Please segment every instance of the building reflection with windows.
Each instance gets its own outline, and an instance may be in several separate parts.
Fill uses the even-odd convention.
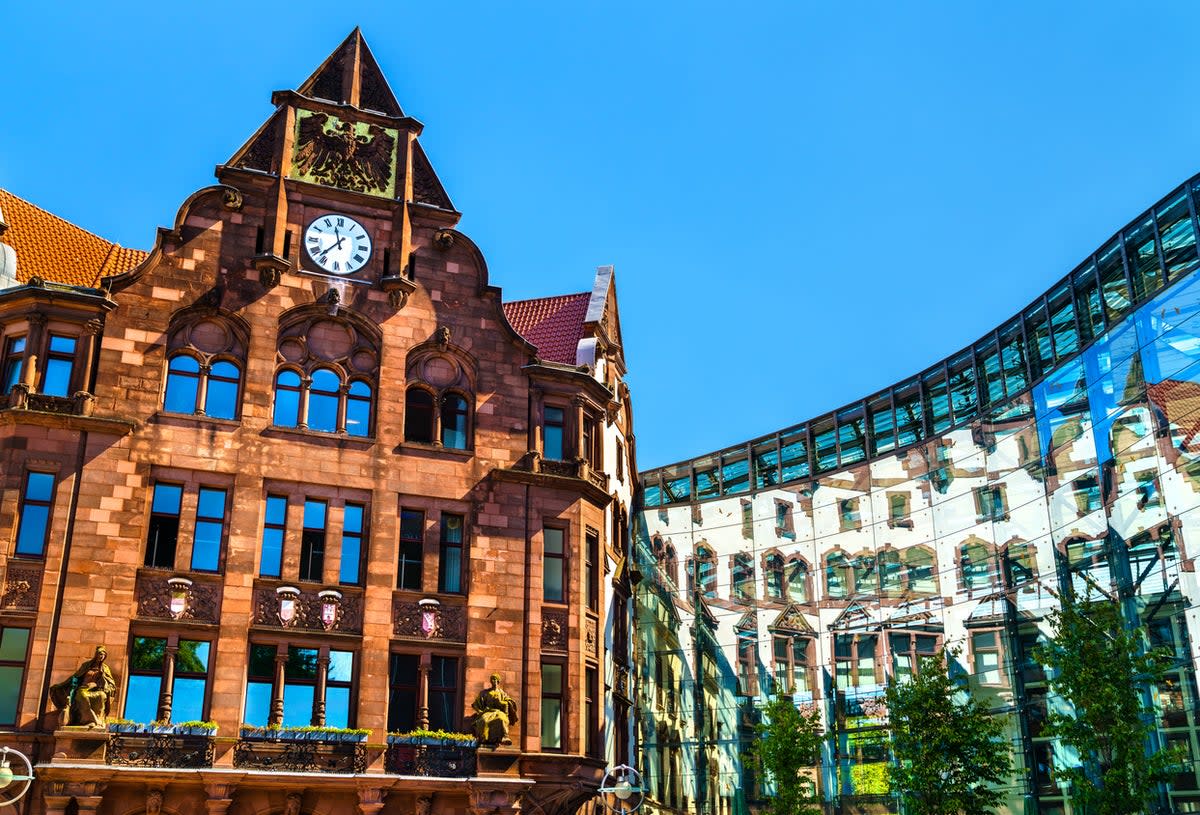
[[[271,117],[218,172],[219,184],[191,195],[148,253],[118,247],[0,190],[0,472],[0,740],[39,762],[29,813],[208,812],[212,815],[361,813],[571,813],[591,800],[607,765],[630,761],[632,735],[629,622],[632,581],[629,523],[636,474],[632,423],[612,266],[599,268],[578,293],[504,303],[417,139],[422,125],[402,112],[357,28],[297,90],[275,92]],[[116,677],[112,690],[86,689],[109,714],[106,727],[80,728],[50,700],[62,681],[95,657]],[[471,701],[496,673],[516,712],[500,744],[473,739]],[[310,228],[318,219],[338,238],[366,231],[352,270],[339,268],[342,239],[323,245]]]
[[[1167,682],[1153,690],[1160,736],[1197,758],[1195,656],[1198,593],[1193,562],[1200,549],[1200,285],[1196,245],[1199,180],[1191,180],[1138,217],[1018,315],[967,348],[899,384],[809,422],[642,475],[646,501],[637,526],[648,580],[639,587],[639,613],[660,619],[663,642],[704,627],[714,630],[732,694],[694,683],[697,702],[748,713],[778,692],[823,710],[829,734],[819,774],[824,799],[844,812],[883,812],[894,806],[886,793],[883,689],[918,670],[920,657],[952,646],[974,692],[1004,719],[1018,765],[1005,803],[1009,812],[1061,813],[1065,805],[1055,774],[1070,760],[1041,729],[1053,698],[1032,650],[1049,633],[1045,619],[1068,584],[1079,594],[1128,598],[1123,609],[1146,631],[1146,644],[1171,649],[1179,659]],[[732,780],[752,810],[770,791],[753,782],[745,757],[751,731],[732,733]],[[1165,795],[1174,811],[1200,811],[1195,762],[1188,760]],[[684,648],[681,660],[694,675],[699,649]],[[700,790],[703,776],[697,771],[684,786]]]

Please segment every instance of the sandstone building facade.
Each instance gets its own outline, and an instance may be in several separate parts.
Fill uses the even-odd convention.
[[[311,814],[572,812],[591,798],[606,766],[629,760],[631,737],[629,520],[637,465],[613,271],[602,266],[586,292],[504,304],[418,140],[423,125],[403,113],[357,29],[298,89],[273,94],[274,114],[217,173],[219,183],[190,196],[147,254],[112,245],[0,191],[0,463],[0,740],[31,755],[39,766],[27,813]],[[512,699],[502,743],[436,742],[422,731],[467,732],[501,691]]]

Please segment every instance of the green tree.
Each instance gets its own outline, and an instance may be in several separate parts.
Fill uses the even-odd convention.
[[[1147,743],[1153,729],[1153,711],[1146,708],[1142,692],[1149,683],[1160,683],[1173,660],[1165,651],[1144,652],[1140,631],[1126,627],[1117,602],[1064,600],[1062,607],[1048,618],[1056,631],[1052,639],[1034,651],[1034,658],[1052,670],[1051,689],[1073,707],[1071,714],[1049,710],[1045,732],[1074,750],[1081,762],[1077,767],[1055,769],[1071,780],[1070,797],[1075,812],[1087,815],[1123,815],[1154,808],[1157,783],[1168,781],[1181,757],[1173,750],[1161,749],[1148,754]]]
[[[982,704],[967,695],[961,679],[949,677],[947,657],[943,655],[922,661],[918,675],[907,683],[890,685],[887,690],[888,716],[896,765],[889,770],[890,789],[900,797],[904,812],[914,815],[988,815],[999,805],[1003,795],[994,788],[1008,779],[1011,769],[1010,747],[1003,738],[1004,726],[1000,717],[990,715]]]
[[[757,725],[759,739],[751,750],[764,774],[774,783],[775,793],[766,809],[772,815],[821,815],[820,796],[812,778],[804,774],[804,770],[815,768],[820,762],[822,734],[819,711],[814,707],[805,711],[798,709],[789,696],[781,695],[771,699],[762,709],[767,723]]]

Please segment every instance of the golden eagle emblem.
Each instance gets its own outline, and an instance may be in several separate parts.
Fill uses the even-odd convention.
[[[393,133],[378,125],[357,125],[323,113],[312,113],[299,120],[292,176],[335,187],[374,194],[390,194],[392,189],[394,154],[397,140]]]

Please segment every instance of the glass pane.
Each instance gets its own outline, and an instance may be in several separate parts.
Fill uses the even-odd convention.
[[[64,397],[68,396],[70,391],[70,381],[74,362],[70,360],[51,358],[46,361],[46,369],[42,391],[45,395]]]
[[[1160,289],[1164,282],[1163,275],[1158,259],[1158,254],[1154,234],[1154,226],[1152,218],[1147,218],[1125,233],[1126,250],[1130,266],[1130,274],[1134,289],[1134,299],[1139,302]]]
[[[737,494],[749,491],[749,463],[742,449],[736,453],[722,455],[722,485],[724,494]]]
[[[291,679],[316,679],[318,664],[318,649],[290,647],[288,651],[287,661],[285,667],[285,677]]]
[[[165,655],[166,639],[156,638],[134,637],[130,660],[130,667],[135,670],[144,671],[161,671]]]
[[[195,641],[181,640],[175,658],[176,673],[206,673],[209,659],[210,643],[202,641]]]
[[[1197,264],[1196,238],[1188,206],[1187,193],[1183,192],[1165,205],[1159,208],[1158,217],[1158,230],[1168,278],[1172,280],[1196,268]]]
[[[307,425],[309,429],[321,432],[336,432],[337,428],[338,396],[318,392],[314,389],[310,391],[308,409]]]
[[[370,402],[357,399],[348,399],[346,409],[346,431],[350,436],[367,437],[370,433],[370,413],[371,407]]]
[[[299,387],[300,383],[298,375],[291,371],[285,371],[278,374],[275,395],[275,401],[272,421],[275,425],[283,427],[295,427],[298,423],[300,399]]]
[[[973,418],[977,412],[977,395],[975,381],[975,373],[970,350],[951,360],[949,364],[951,402],[955,424],[960,424]]]
[[[304,527],[308,529],[325,529],[325,523],[326,503],[322,501],[306,501],[304,506],[303,523]]]
[[[563,554],[564,550],[564,531],[560,529],[548,527],[544,529],[544,538],[545,552],[548,554]]]
[[[541,741],[543,748],[561,749],[561,721],[562,699],[541,699]]]
[[[214,571],[218,570],[223,526],[220,522],[208,521],[198,521],[195,526],[191,568],[195,570],[208,571]]]
[[[164,404],[164,410],[179,413],[191,413],[195,412],[199,380],[194,377],[170,373],[168,374]],[[181,359],[191,359],[186,357]]]
[[[282,725],[286,727],[303,727],[311,724],[315,688],[311,685],[300,685],[292,683],[285,683],[284,694],[284,708]]]
[[[197,516],[212,519],[222,519],[224,515],[226,494],[225,490],[206,488],[199,489]]]
[[[19,525],[19,530],[16,553],[22,555],[42,556],[44,549],[49,516],[49,507],[43,505],[25,504],[22,509]]]
[[[152,506],[152,512],[158,514],[179,515],[182,491],[182,486],[159,483],[155,485]]]
[[[551,460],[560,460],[564,459],[563,435],[564,411],[560,408],[546,406],[544,410],[545,424],[543,431],[544,451],[544,457]]]
[[[813,442],[815,450],[816,468],[818,472],[822,472],[834,469],[837,465],[836,436],[834,426],[834,421],[832,417],[826,417],[813,422]]]
[[[55,353],[74,354],[76,347],[76,339],[73,337],[68,337],[55,335],[51,335],[49,345],[50,352]]]
[[[564,602],[564,561],[560,558],[547,558],[544,562],[544,600],[551,602]]]
[[[16,661],[21,662],[25,660],[30,629],[6,627],[0,637],[0,661]]]
[[[1126,284],[1123,260],[1119,241],[1115,241],[1100,251],[1098,259],[1098,266],[1101,282],[1102,294],[1110,324],[1117,321],[1130,306],[1130,293]]]
[[[19,666],[0,666],[0,725],[15,725],[17,707],[19,703],[23,677],[23,668]]]
[[[861,407],[839,412],[837,419],[838,425],[837,433],[838,437],[839,461],[841,466],[847,466],[862,460],[866,457],[865,444],[865,426],[863,413]]]
[[[161,676],[148,676],[132,675],[129,679],[127,696],[124,713],[124,718],[135,722],[148,723],[157,719],[161,687]]]
[[[54,481],[54,476],[48,473],[28,472],[25,493],[25,499],[39,501],[50,501],[52,497]]]
[[[353,677],[353,652],[331,650],[327,678],[332,681],[338,681],[351,682]]]
[[[238,387],[238,383],[210,378],[207,385],[205,409],[205,414],[211,417],[223,419],[232,419],[236,418]],[[194,405],[195,397],[193,392],[192,402]]]
[[[272,645],[252,645],[250,649],[249,667],[248,676],[253,677],[260,677],[273,678],[275,670],[276,647]]]
[[[350,697],[350,688],[344,687],[329,687],[326,691],[326,726],[345,728],[349,726]]]
[[[784,434],[781,439],[782,482],[784,483],[807,476],[809,472],[807,456],[807,440],[806,433],[803,429],[799,431]]]
[[[287,502],[285,497],[279,496],[268,496],[266,502],[266,509],[265,518],[266,522],[275,525],[284,525],[285,522]]]
[[[206,688],[206,679],[177,677],[173,684],[172,721],[178,723],[188,721],[204,721],[204,703]]]
[[[265,528],[263,534],[262,555],[260,569],[260,576],[279,577],[281,573],[281,561],[284,533],[283,529]]]
[[[247,686],[245,710],[243,720],[246,724],[254,726],[266,726],[269,719],[272,689],[272,684],[264,682],[249,682]]]
[[[753,453],[756,489],[779,484],[779,474],[778,470],[779,458],[776,442],[774,439],[754,445]]]
[[[1106,323],[1106,314],[1101,298],[1095,265],[1089,262],[1073,273],[1074,300],[1081,334],[1081,344],[1089,342],[1104,331]]]

